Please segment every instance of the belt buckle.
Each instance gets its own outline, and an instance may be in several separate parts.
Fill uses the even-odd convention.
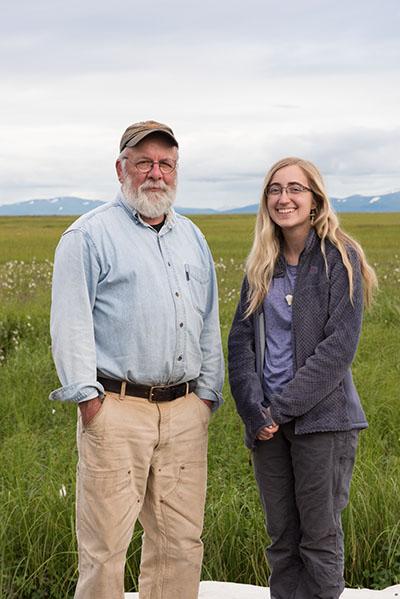
[[[154,385],[150,387],[150,389],[148,399],[151,403],[157,403],[159,402],[155,399],[153,399],[153,396],[154,390],[159,389],[164,389],[168,388],[168,386],[162,385]]]
[[[180,384],[175,384],[173,385],[154,385],[150,387],[149,395],[148,400],[152,403],[158,403],[159,400],[153,399],[153,396],[154,390],[159,389],[164,389],[166,390],[173,387],[176,387]],[[187,396],[189,393],[189,382],[184,382],[186,383],[181,383],[181,385],[185,385],[186,389],[184,395],[182,396]],[[166,400],[160,400],[163,401],[168,401]]]

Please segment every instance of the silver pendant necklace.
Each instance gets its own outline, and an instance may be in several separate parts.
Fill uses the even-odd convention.
[[[297,264],[293,269],[296,274],[294,276],[294,281],[293,278],[293,272],[291,273],[292,275],[292,281],[289,272],[290,268],[289,265],[286,265],[285,274],[284,278],[285,282],[284,284],[286,288],[285,291],[286,292],[284,296],[287,304],[290,308],[292,306],[293,300],[293,289],[295,282],[295,281],[297,274]]]
[[[293,299],[293,295],[291,294],[286,294],[285,297],[285,299],[289,307],[292,305]]]

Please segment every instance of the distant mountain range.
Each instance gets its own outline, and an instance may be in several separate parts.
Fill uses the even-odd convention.
[[[105,203],[101,201],[66,196],[47,199],[34,199],[16,203],[0,205],[0,216],[28,216],[61,215],[81,215]],[[336,212],[400,212],[400,191],[377,196],[354,195],[344,198],[332,198],[331,201]],[[258,204],[252,204],[239,208],[216,210],[205,208],[188,208],[176,206],[177,213],[185,214],[233,214],[256,213],[258,209]]]
[[[0,215],[9,216],[28,216],[61,215],[81,215],[103,204],[103,201],[91,200],[87,200],[80,198],[67,196],[48,199],[35,199],[9,204],[0,205]]]

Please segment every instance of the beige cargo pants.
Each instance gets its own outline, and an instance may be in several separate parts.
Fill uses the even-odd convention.
[[[156,404],[141,398],[126,397],[122,399],[116,393],[107,393],[101,409],[85,429],[79,415],[77,433],[79,457],[77,481],[77,532],[79,556],[79,578],[74,599],[124,599],[124,569],[127,549],[138,517],[144,529],[139,586],[139,599],[197,599],[203,551],[201,537],[206,488],[207,464],[207,431],[210,415],[208,406],[193,393],[173,401]]]

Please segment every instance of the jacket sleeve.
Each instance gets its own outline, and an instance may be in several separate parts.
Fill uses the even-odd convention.
[[[357,348],[361,330],[363,307],[363,295],[362,280],[359,259],[356,253],[352,248],[348,248],[348,255],[353,268],[353,302],[350,301],[348,274],[340,256],[336,250],[331,253],[331,260],[329,280],[329,296],[328,317],[324,329],[324,338],[317,345],[314,352],[296,372],[294,378],[286,385],[281,394],[272,396],[270,409],[273,420],[280,424],[286,423],[294,418],[304,415],[331,393],[343,380],[352,363]]]
[[[245,313],[247,305],[248,283],[245,277],[242,286],[240,300],[235,314],[228,340],[228,362],[230,387],[239,413],[245,425],[245,442],[249,448],[254,447],[257,434],[264,427],[273,423],[262,404],[264,396],[261,382],[256,369],[256,355],[254,325],[254,315],[245,318]]]

